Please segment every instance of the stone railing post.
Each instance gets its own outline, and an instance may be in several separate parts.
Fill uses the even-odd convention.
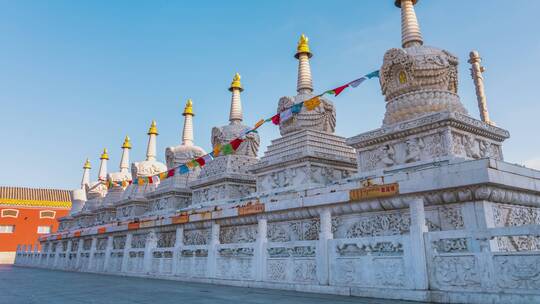
[[[426,252],[424,238],[424,233],[428,231],[427,228],[425,218],[424,203],[422,198],[415,198],[409,202],[411,222],[410,225],[410,232],[411,252],[408,254],[413,266],[414,271],[413,280],[415,290],[428,290],[428,282],[427,265]]]
[[[62,243],[57,241],[53,246],[55,246],[55,251],[54,249],[55,254],[53,264],[53,268],[57,268],[58,266],[59,257],[60,253],[60,249],[62,248],[61,244]]]
[[[132,237],[132,233],[128,233],[126,236],[125,244],[123,253],[121,271],[122,273],[126,273],[127,271],[128,262],[129,258],[129,251],[131,248]]]
[[[72,239],[71,239],[69,240],[68,240],[66,248],[64,261],[61,266],[61,268],[66,269],[68,268],[70,254],[72,246]]]
[[[78,240],[74,240],[74,241],[78,241],[78,246],[77,250],[76,257],[75,269],[79,270],[81,268],[82,260],[82,254],[84,241],[83,238],[79,238]]]
[[[157,237],[155,231],[150,231],[146,239],[144,254],[143,267],[143,272],[147,274],[151,272],[152,261],[153,257],[153,251],[157,246]]]
[[[255,245],[254,255],[254,259],[255,281],[263,281],[266,276],[266,255],[265,248],[268,240],[267,237],[267,219],[263,218],[259,218],[258,221],[257,237]]]
[[[173,275],[176,275],[179,271],[179,261],[181,254],[181,250],[183,246],[183,237],[184,231],[183,227],[177,227],[176,230],[176,234],[175,243],[173,251],[172,271]]]
[[[210,240],[208,245],[207,270],[208,277],[212,278],[216,277],[216,267],[217,251],[217,247],[220,243],[219,237],[220,231],[220,225],[213,222],[212,223],[210,236]]]
[[[88,265],[87,271],[95,271],[94,262],[95,258],[94,256],[96,252],[97,238],[96,236],[92,237],[90,251],[89,255],[90,253]]]
[[[36,243],[34,246],[34,251],[32,259],[32,265],[35,266],[39,264],[39,256],[38,254],[40,253],[39,248],[39,243]]]
[[[110,259],[111,253],[113,249],[113,237],[111,234],[107,239],[107,243],[104,255],[104,261],[103,272],[105,272],[109,269]]]
[[[317,274],[320,285],[329,285],[329,262],[328,241],[333,239],[332,226],[332,220],[331,213],[330,209],[324,208],[320,213],[320,229],[318,245],[317,256]]]

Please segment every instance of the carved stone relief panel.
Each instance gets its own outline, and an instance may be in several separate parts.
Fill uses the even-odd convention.
[[[317,280],[316,271],[317,273],[317,262],[313,259],[295,259],[293,262],[293,281],[305,283],[314,282]]]
[[[257,225],[244,225],[242,226],[229,226],[220,228],[220,233],[219,237],[220,239],[220,243],[224,244],[235,243],[248,243],[256,241],[257,231]]]
[[[312,183],[324,185],[328,184],[334,181],[343,179],[349,177],[352,171],[336,168],[310,165],[312,166],[304,166],[293,168],[290,167],[282,170],[276,171],[263,175],[257,177],[257,188],[259,192],[264,192],[282,188],[295,187],[300,187],[308,183]]]
[[[534,290],[540,289],[540,256],[526,255],[523,256],[514,255],[510,256],[494,256],[494,266],[497,271],[497,283],[498,287],[503,288]]]
[[[83,250],[85,251],[89,251],[91,249],[92,239],[84,239],[83,244]]]
[[[453,154],[458,156],[475,159],[484,158],[490,157],[491,158],[502,160],[502,152],[500,144],[494,142],[479,136],[457,132],[452,132],[453,146],[452,150]]]
[[[184,242],[182,242],[186,245],[204,245],[209,243],[210,237],[210,230],[208,229],[200,229],[198,230],[185,230],[184,233]]]
[[[449,155],[450,153],[445,140],[444,132],[442,131],[433,134],[418,136],[414,136],[384,143],[367,149],[358,151],[358,158],[360,169],[366,171],[388,168],[396,165],[410,163],[427,160],[431,160]]]
[[[358,214],[346,215],[337,217],[340,223],[334,235],[335,238],[358,238],[372,236],[381,236],[405,234],[409,232],[410,220],[409,214],[403,212],[395,212],[364,214]]]
[[[282,222],[272,222],[268,223],[267,237],[270,242],[287,242],[291,241],[314,240],[318,240],[320,229],[320,222],[319,218],[314,218],[312,219],[302,220]]]
[[[431,270],[431,273],[433,277],[434,287],[438,289],[444,289],[450,287],[468,288],[480,286],[481,276],[481,270],[479,269],[478,262],[474,256],[438,256],[433,258],[433,266]]]
[[[168,248],[173,247],[175,246],[176,238],[176,232],[174,231],[169,231],[165,232],[161,232],[157,233],[157,248]]]
[[[493,210],[494,220],[496,227],[503,227],[516,226],[536,224],[540,224],[540,208],[539,208],[511,205],[497,204],[493,204]]]
[[[147,233],[143,233],[139,234],[134,234],[132,237],[131,244],[131,248],[145,248],[148,235]]]
[[[376,242],[371,244],[361,244],[353,243],[349,244],[345,243],[337,246],[336,250],[339,256],[342,257],[367,256],[367,255],[380,256],[403,256],[403,244],[396,242]]]
[[[97,239],[96,250],[101,251],[102,251],[106,250],[107,244],[107,238],[99,238]]]
[[[124,249],[125,247],[126,240],[126,236],[124,235],[122,236],[114,236],[113,239],[113,249],[117,250]]]

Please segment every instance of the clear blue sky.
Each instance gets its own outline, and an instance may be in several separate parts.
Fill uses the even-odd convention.
[[[334,87],[380,67],[386,49],[400,46],[400,11],[392,5],[395,0],[273,1],[16,1],[1,0],[0,5],[0,107],[3,136],[0,147],[0,185],[70,188],[79,186],[84,159],[88,156],[93,163],[92,179],[96,179],[99,153],[106,146],[110,152],[109,171],[117,170],[124,135],[130,135],[133,143],[131,162],[144,159],[147,138],[146,133],[152,118],[157,121],[160,134],[158,141],[159,158],[164,161],[164,147],[180,144],[183,106],[187,98],[193,98],[195,113],[195,142],[209,151],[211,126],[227,124],[230,96],[227,88],[235,72],[240,72],[245,90],[242,96],[245,122],[250,124],[275,112],[279,96],[295,94],[297,63],[293,56],[299,35],[304,32],[311,39],[313,83],[317,92]],[[449,50],[460,58],[460,95],[471,116],[478,117],[474,88],[469,73],[468,54],[471,49],[479,50],[484,59],[487,96],[492,120],[512,133],[503,150],[507,161],[540,165],[538,73],[540,67],[539,0],[474,0],[432,1],[422,0],[416,7],[425,43]],[[381,126],[385,105],[377,80],[372,80],[355,89],[348,90],[334,100],[337,107],[337,134],[347,137]],[[267,126],[261,129],[261,154],[278,134],[277,127]]]

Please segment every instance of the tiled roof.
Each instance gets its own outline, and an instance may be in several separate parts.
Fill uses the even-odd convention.
[[[0,205],[48,207],[71,208],[71,191],[67,190],[51,189],[28,188],[20,187],[6,187],[0,186]]]

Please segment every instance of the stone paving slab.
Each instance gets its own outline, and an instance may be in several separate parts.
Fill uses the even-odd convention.
[[[216,285],[141,278],[70,272],[0,265],[0,303],[18,304],[69,303],[106,303],[125,304],[141,303],[164,304],[168,303],[207,304],[222,303],[245,304],[263,304],[267,303],[278,304],[311,304],[328,303],[337,304],[346,303],[369,304],[412,304],[417,302],[372,299],[275,290],[235,287]]]

